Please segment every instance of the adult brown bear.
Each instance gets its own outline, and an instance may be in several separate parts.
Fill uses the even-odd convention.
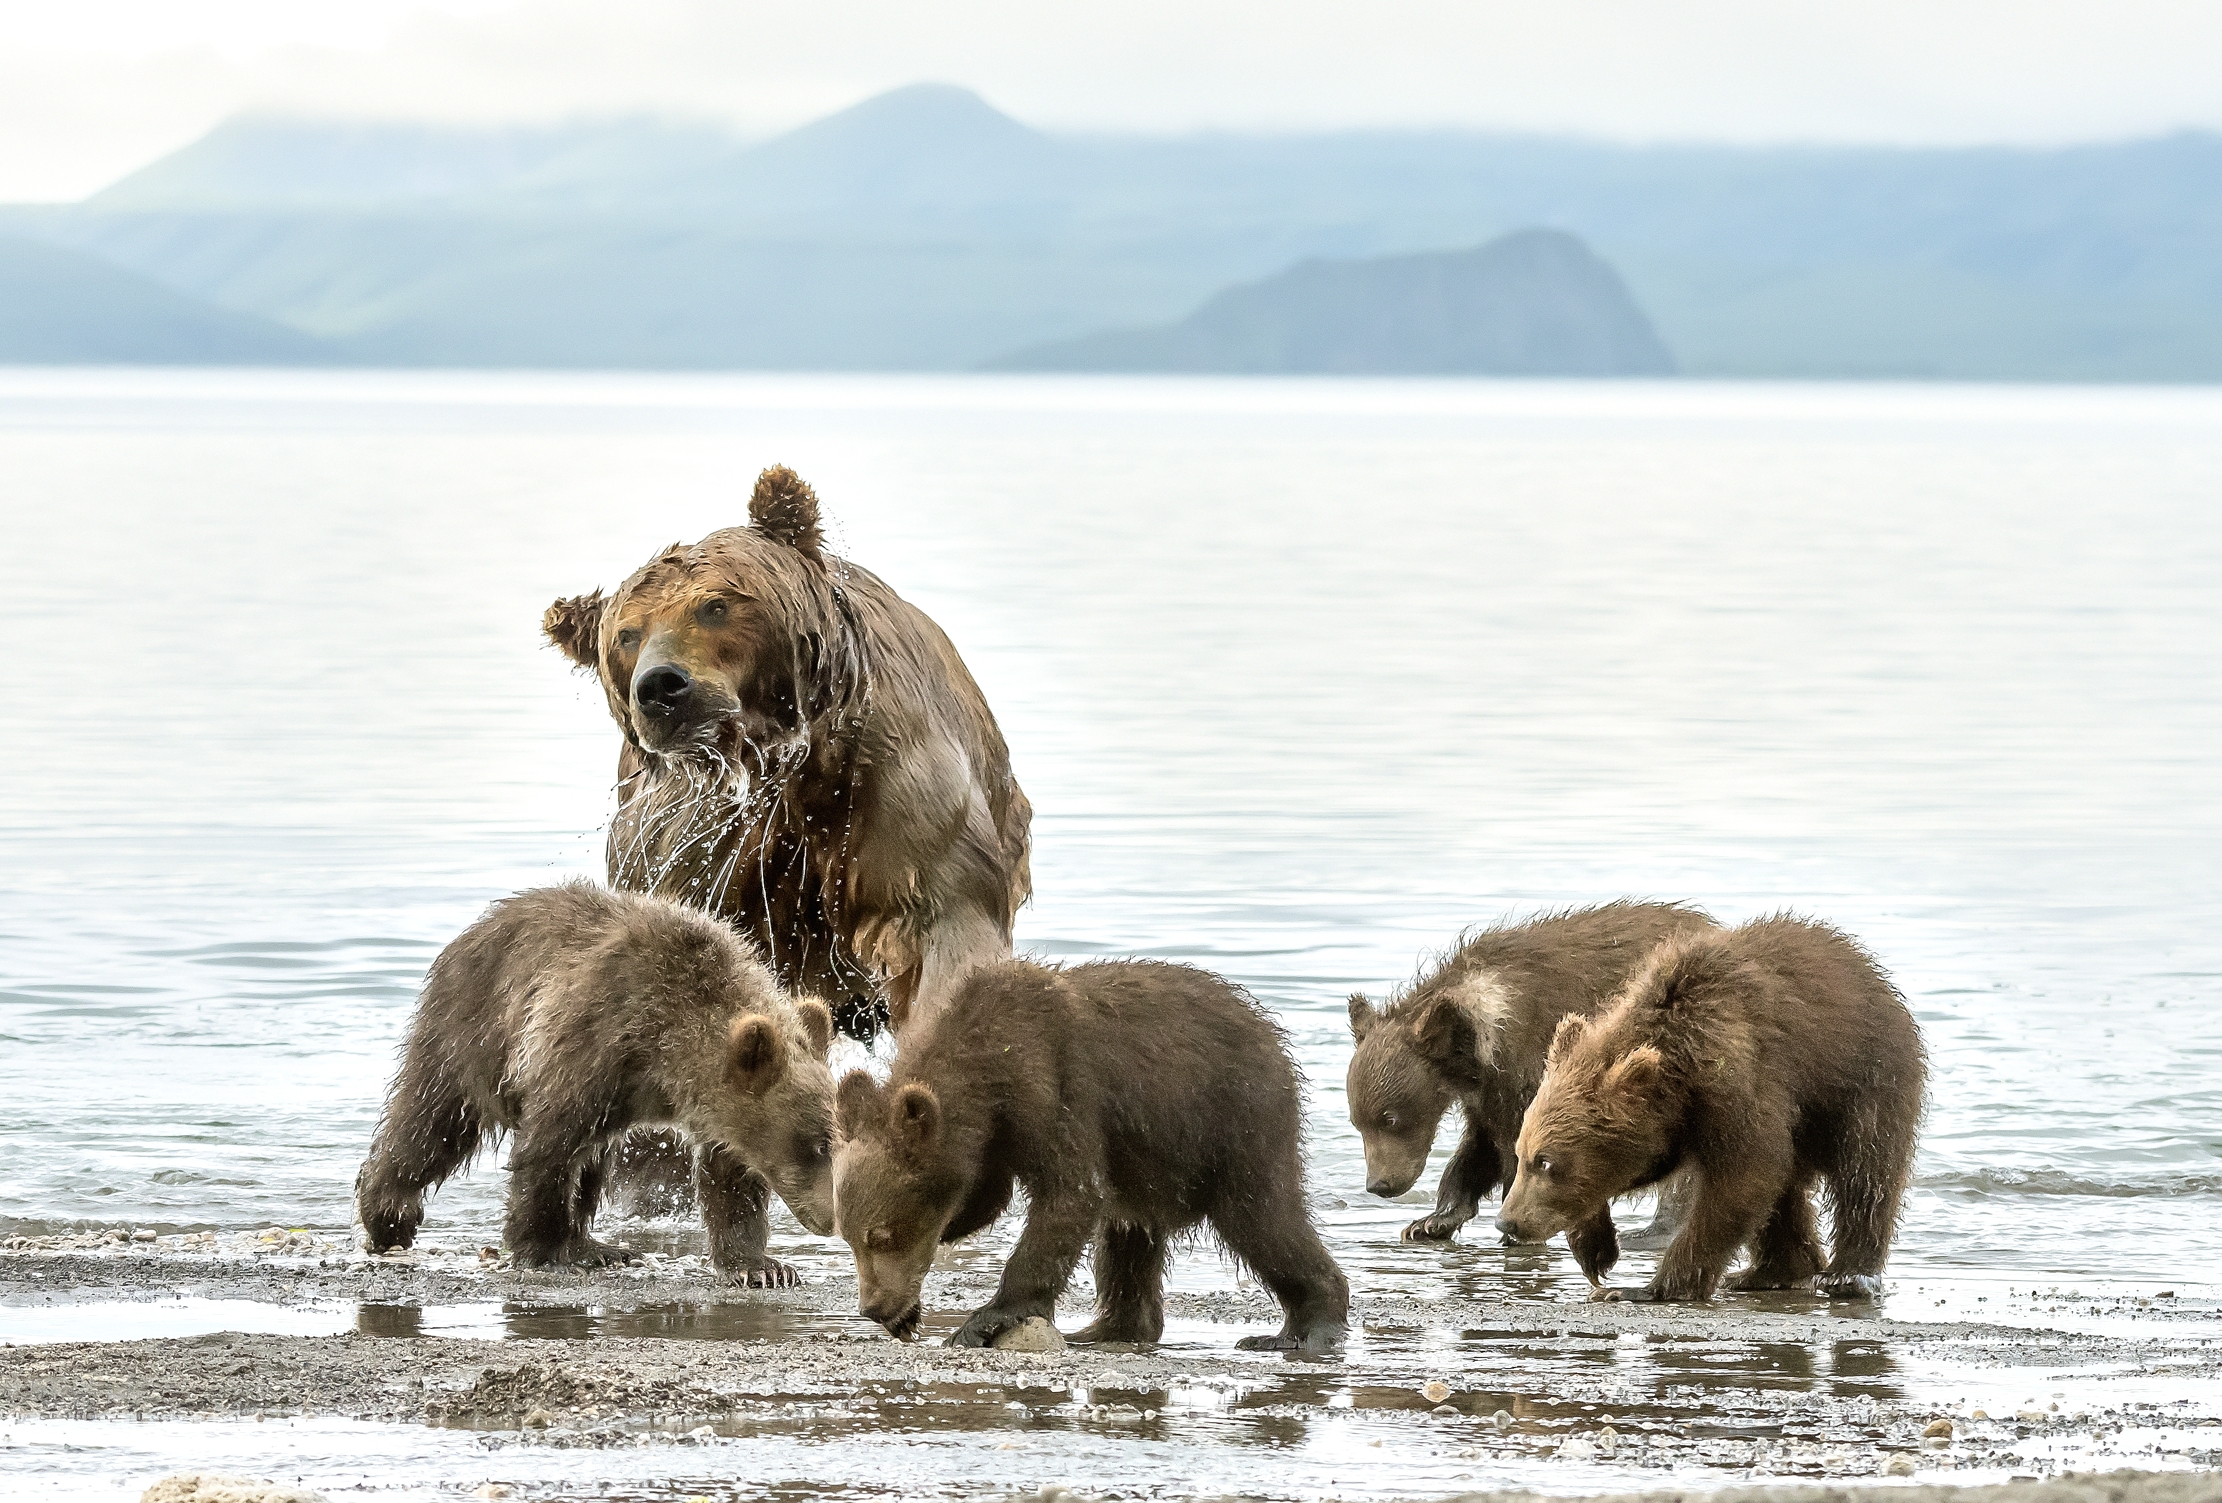
[[[555,602],[543,617],[545,635],[599,679],[624,738],[607,860],[611,886],[679,899],[719,915],[753,938],[784,986],[834,999],[841,1028],[859,1038],[934,1006],[975,963],[1009,956],[1016,910],[1029,898],[1030,805],[1013,776],[997,722],[955,649],[936,624],[871,573],[824,550],[817,495],[793,470],[775,466],[758,477],[749,505],[750,523],[664,550],[606,598],[600,591]]]

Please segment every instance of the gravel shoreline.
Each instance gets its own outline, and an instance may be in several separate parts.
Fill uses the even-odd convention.
[[[1045,1446],[1132,1442],[1222,1446],[1227,1434],[1343,1423],[1400,1464],[1419,1459],[1524,1482],[1540,1465],[1640,1486],[1668,1475],[1687,1493],[1758,1479],[1985,1481],[2132,1465],[2173,1469],[2222,1467],[2222,1318],[2204,1302],[2160,1299],[2134,1309],[2133,1332],[1900,1319],[1811,1300],[1769,1309],[1359,1297],[1351,1353],[1330,1363],[1237,1352],[1234,1337],[1278,1322],[1278,1312],[1260,1291],[1170,1294],[1168,1346],[1017,1353],[895,1343],[853,1313],[854,1287],[834,1279],[786,1292],[719,1290],[689,1257],[590,1274],[518,1273],[468,1252],[371,1259],[302,1234],[282,1234],[254,1252],[131,1242],[0,1253],[0,1302],[67,1323],[73,1310],[110,1328],[150,1301],[213,1300],[334,1312],[330,1335],[207,1332],[169,1338],[0,1345],[0,1417],[21,1421],[245,1421],[323,1418],[474,1433],[482,1453],[697,1447],[757,1438],[1011,1434]],[[930,1301],[949,1323],[992,1289],[993,1263],[936,1272]],[[2203,1503],[2212,1496],[2173,1473],[2087,1496],[2090,1503]],[[487,1310],[497,1338],[418,1333],[415,1321],[452,1308]],[[576,1322],[553,1336],[520,1335],[549,1320]],[[2120,1320],[2118,1299],[2080,1312]],[[1059,1319],[1068,1331],[1082,1319],[1077,1301]]]

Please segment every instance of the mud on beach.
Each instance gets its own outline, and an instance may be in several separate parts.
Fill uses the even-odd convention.
[[[128,1233],[25,1240],[0,1262],[0,1383],[0,1496],[131,1496],[186,1455],[318,1487],[411,1498],[508,1485],[517,1497],[752,1498],[797,1490],[907,1496],[1006,1496],[1059,1487],[1104,1496],[1419,1497],[1515,1487],[1558,1493],[1712,1488],[1756,1481],[2004,1482],[2131,1466],[2181,1471],[2222,1466],[2222,1312],[2211,1299],[2036,1294],[1993,1322],[1912,1319],[1911,1299],[1842,1307],[1801,1296],[1746,1297],[1707,1308],[1603,1305],[1535,1297],[1439,1299],[1360,1293],[1349,1353],[1333,1362],[1237,1352],[1236,1336],[1277,1324],[1279,1311],[1259,1289],[1169,1293],[1166,1344],[1037,1354],[948,1350],[935,1342],[992,1289],[996,1258],[953,1258],[930,1282],[928,1340],[899,1345],[854,1314],[854,1285],[831,1276],[790,1291],[720,1290],[698,1259],[678,1254],[595,1275],[517,1274],[469,1247],[373,1260],[307,1232],[130,1239]],[[1059,1323],[1082,1323],[1084,1278]]]

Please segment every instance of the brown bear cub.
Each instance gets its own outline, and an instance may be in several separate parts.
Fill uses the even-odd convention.
[[[1517,1137],[1517,1176],[1498,1217],[1499,1227],[1522,1240],[1541,1240],[1561,1230],[1599,1298],[1619,1297],[1600,1284],[1619,1254],[1608,1201],[1685,1168],[1692,1179],[1688,1216],[1639,1298],[1658,1301],[1708,1300],[1735,1252],[1749,1246],[1752,1263],[1729,1284],[1744,1290],[1813,1286],[1835,1297],[1878,1293],[1924,1108],[1925,1052],[1917,1024],[1902,997],[1859,943],[1825,924],[1777,915],[1725,931],[1685,936],[1662,944],[1610,1007],[1591,1019],[1569,1017],[1556,1031],[1545,1076]],[[1824,1259],[1809,1191],[1817,1179],[1827,1184],[1832,1208],[1833,1251]]]
[[[1257,1274],[1286,1312],[1281,1332],[1242,1339],[1242,1348],[1329,1351],[1340,1345],[1347,1327],[1348,1285],[1309,1221],[1301,1179],[1301,1085],[1279,1029],[1252,999],[1219,977],[1186,966],[1144,961],[1095,962],[1061,969],[1014,961],[979,968],[962,981],[943,1007],[905,1031],[886,1087],[857,1070],[840,1082],[835,1175],[839,1228],[856,1256],[860,1311],[903,1339],[920,1325],[922,1285],[937,1248],[989,1227],[1022,1187],[1029,1201],[1026,1222],[991,1303],[973,1313],[948,1344],[979,1347],[1035,1316],[1049,1321],[1079,1259],[1093,1243],[1098,1316],[1075,1340],[1153,1343],[1163,1334],[1162,1283],[1171,1239],[1207,1221],[1228,1250]]]
[[[678,1126],[696,1140],[696,1173],[714,1266],[730,1282],[772,1287],[796,1283],[792,1270],[766,1257],[769,1187],[775,1187],[803,1225],[822,1235],[832,1226],[830,1011],[813,998],[790,1004],[744,942],[721,922],[674,902],[574,882],[525,892],[497,904],[443,950],[430,969],[371,1151],[357,1178],[357,1204],[369,1251],[409,1247],[423,1216],[423,1195],[469,1161],[487,1136],[508,1130],[515,1138],[504,1237],[518,1267],[593,1267],[630,1257],[590,1236],[610,1149],[629,1128],[646,1125]]]
[[[1541,1079],[1549,1043],[1562,1018],[1603,1006],[1661,940],[1714,929],[1710,916],[1680,904],[1621,901],[1481,929],[1382,1008],[1360,994],[1349,999],[1349,1020],[1357,1044],[1346,1076],[1349,1117],[1364,1143],[1368,1191],[1383,1198],[1404,1195],[1424,1171],[1441,1119],[1455,1102],[1463,1118],[1462,1136],[1441,1177],[1434,1211],[1403,1229],[1405,1241],[1447,1240],[1477,1214],[1482,1200],[1515,1178],[1514,1141]]]

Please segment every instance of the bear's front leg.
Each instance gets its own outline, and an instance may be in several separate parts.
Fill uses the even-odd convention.
[[[727,1150],[712,1143],[698,1150],[695,1169],[697,1195],[701,1205],[713,1264],[723,1281],[743,1288],[794,1288],[803,1282],[797,1270],[767,1256],[771,1186],[765,1178],[748,1167]]]
[[[1494,1139],[1469,1116],[1459,1144],[1446,1166],[1439,1184],[1436,1208],[1427,1216],[1410,1223],[1402,1232],[1402,1240],[1416,1242],[1451,1240],[1460,1227],[1477,1216],[1481,1201],[1498,1183],[1502,1159]]]
[[[1732,1173],[1715,1173],[1701,1167],[1684,1225],[1660,1259],[1653,1278],[1638,1297],[1653,1302],[1701,1302],[1710,1300],[1731,1259],[1754,1235],[1788,1179],[1787,1153],[1778,1161],[1747,1162]]]
[[[1602,1283],[1603,1278],[1617,1263],[1619,1256],[1618,1236],[1608,1202],[1588,1220],[1569,1228],[1565,1234],[1567,1246],[1592,1288],[1592,1299],[1608,1299],[1614,1296]]]
[[[946,1342],[953,1347],[986,1347],[1001,1333],[1037,1316],[1054,1324],[1055,1304],[1067,1285],[1078,1260],[1094,1236],[1100,1217],[1100,1203],[1095,1197],[1076,1194],[1064,1201],[1034,1202],[1020,1238],[1007,1261],[994,1300],[973,1314]]]

